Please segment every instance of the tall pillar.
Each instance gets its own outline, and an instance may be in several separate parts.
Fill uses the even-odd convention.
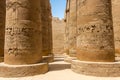
[[[4,53],[4,36],[5,34],[4,35],[5,31],[5,9],[6,11],[5,6],[5,1],[7,0],[0,0],[0,62],[3,61]]]
[[[48,0],[42,0],[40,1],[41,7],[41,12],[42,10],[41,17],[42,31],[42,54],[44,61],[49,62],[53,62],[53,58],[55,57],[53,57],[52,48],[53,50],[52,45],[53,47],[52,42],[52,17],[51,8],[50,1]]]
[[[119,11],[120,7],[120,0],[112,0],[112,7],[113,21],[114,30],[115,40],[115,50],[116,54],[119,54],[120,56],[120,34],[119,36],[120,32],[120,13],[119,15],[120,9]]]
[[[41,21],[42,25],[42,52],[43,56],[48,56],[49,52],[49,46],[50,48],[49,44],[50,40],[49,39],[49,35],[50,37],[49,31],[48,31],[50,26],[49,25],[49,20],[50,22],[49,17],[49,13],[50,15],[49,9],[49,5],[48,7],[49,3],[48,5],[49,0],[41,0],[41,8],[42,12],[41,17],[42,23]]]
[[[66,18],[65,23],[66,21],[65,32],[65,46],[64,44],[65,53],[69,54],[69,38],[68,40],[69,34],[69,17],[70,5],[70,0],[67,0],[66,9],[66,13],[65,14]]]
[[[72,56],[76,56],[76,35],[77,21],[77,0],[70,0],[70,6],[69,19],[69,55]]]
[[[114,47],[113,30],[112,18],[111,11],[111,0],[78,0],[79,2],[78,10],[77,33],[77,57],[79,60],[86,61],[107,62],[111,62],[115,61],[114,52]]]
[[[53,45],[52,32],[52,18],[51,5],[49,0],[48,1],[48,11],[47,9],[48,13],[48,21],[49,19],[48,24],[48,36],[49,34],[48,39],[48,43],[49,41],[48,45],[49,43],[49,50],[48,48],[49,54],[52,54],[53,56]]]
[[[40,34],[41,36],[40,27],[40,6],[40,0],[6,0],[6,20],[5,37],[5,59],[4,59],[6,64],[11,64],[15,65],[22,64],[32,64],[40,62],[42,59],[40,40],[41,40]]]

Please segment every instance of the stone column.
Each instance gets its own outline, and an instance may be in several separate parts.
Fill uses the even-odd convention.
[[[41,39],[40,34],[41,36],[40,27],[40,0],[6,0],[6,20],[5,37],[5,63],[10,64],[16,65],[21,64],[32,64],[40,62],[42,58],[40,41]]]
[[[120,56],[120,34],[119,36],[120,32],[120,16],[119,11],[120,13],[119,7],[120,9],[120,0],[112,0],[112,7],[113,21],[114,30],[115,40],[115,50],[116,54],[119,54]]]
[[[66,8],[66,12],[65,15],[66,13],[66,18],[65,23],[66,21],[65,32],[65,44],[64,49],[65,47],[65,53],[69,54],[69,38],[68,40],[69,34],[69,17],[70,5],[70,0],[67,0]]]
[[[69,19],[69,55],[71,56],[75,56],[76,54],[76,35],[77,21],[77,0],[70,0],[70,6]]]
[[[111,0],[78,0],[79,2],[78,11],[77,34],[77,57],[79,60],[86,61],[107,62],[111,62],[115,61],[114,48],[113,30],[112,18],[111,11]]]
[[[49,12],[48,17],[48,21],[49,19],[48,24],[48,33],[49,37],[48,35],[49,40],[48,38],[49,44],[48,42],[49,46],[49,50],[48,51],[50,52],[48,53],[53,55],[53,45],[52,32],[52,18],[51,5],[49,0],[48,1],[48,14]]]
[[[51,11],[50,4],[49,0],[41,0],[41,8],[42,14],[41,12],[41,17],[42,23],[41,21],[42,25],[42,52],[43,56],[47,56],[51,53],[52,49],[52,30],[51,32],[52,28],[52,26],[51,22],[52,24],[51,19],[52,21],[51,16]]]
[[[41,21],[42,27],[42,56],[47,56],[48,54],[48,19],[47,14],[48,16],[47,9],[47,3],[46,5],[47,0],[42,0],[40,1],[41,3],[41,11],[42,11],[41,15],[41,19],[42,23]]]
[[[3,61],[4,53],[4,37],[5,33],[4,35],[5,31],[5,1],[7,0],[0,0],[0,62]]]

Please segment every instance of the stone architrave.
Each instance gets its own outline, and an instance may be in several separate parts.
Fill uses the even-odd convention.
[[[111,62],[115,61],[115,54],[114,46],[113,25],[112,21],[111,6],[111,0],[78,0],[79,2],[78,11],[77,28],[77,58],[82,61],[86,61],[101,62]]]
[[[41,39],[40,34],[41,36],[40,28],[41,30],[40,21],[40,0],[6,0],[6,20],[5,37],[5,57],[4,59],[6,64],[18,65],[27,64],[32,64],[40,62],[42,60],[41,47],[40,43]]]
[[[69,18],[69,24],[68,22],[69,26],[68,25],[69,29],[69,55],[72,56],[76,56],[76,36],[78,35],[76,35],[77,21],[77,0],[70,0],[70,5]]]

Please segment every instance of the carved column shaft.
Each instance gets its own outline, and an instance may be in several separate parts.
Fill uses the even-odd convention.
[[[41,61],[42,57],[41,51],[41,47],[40,43],[41,39],[40,34],[41,36],[40,27],[40,6],[40,0],[6,0],[6,20],[5,37],[5,63],[10,64],[16,64],[14,65],[21,64],[29,64],[36,63],[40,61]]]
[[[79,60],[88,61],[94,61],[107,62],[111,62],[115,60],[114,53],[114,47],[113,30],[112,18],[111,11],[111,0],[79,0],[78,12],[77,33],[78,33],[77,40],[77,56]]]

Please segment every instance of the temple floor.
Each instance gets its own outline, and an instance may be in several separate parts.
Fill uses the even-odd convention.
[[[88,76],[82,75],[75,73],[72,71],[71,72],[70,65],[70,64],[66,62],[64,62],[64,56],[55,56],[55,62],[49,64],[49,72],[45,74],[41,75],[32,76],[26,77],[12,78],[2,78],[1,76],[0,80],[120,80],[120,77],[98,77]]]

